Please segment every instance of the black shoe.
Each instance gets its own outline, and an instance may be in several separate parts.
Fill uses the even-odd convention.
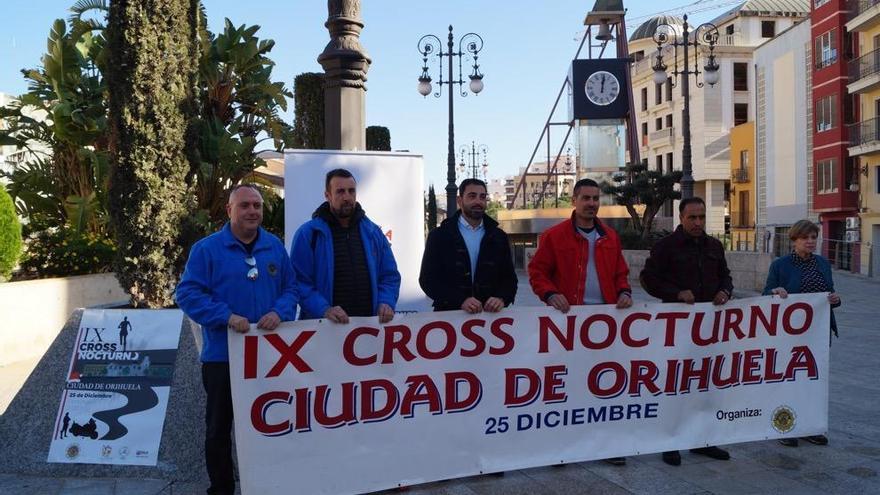
[[[603,459],[603,461],[609,464],[616,466],[622,466],[626,465],[626,458],[624,457],[613,457],[615,458],[611,458]]]
[[[679,466],[681,463],[681,457],[679,451],[666,451],[668,452],[663,452],[662,457],[663,461],[667,464],[674,466]]]
[[[823,446],[828,444],[828,440],[826,436],[822,435],[811,436],[803,437],[805,440],[816,445],[820,445]]]
[[[730,456],[727,451],[715,446],[692,449],[691,448],[691,452],[709,457],[718,460],[729,460]]]
[[[790,447],[797,447],[799,443],[797,438],[786,438],[782,439],[779,439],[779,443],[785,446]]]

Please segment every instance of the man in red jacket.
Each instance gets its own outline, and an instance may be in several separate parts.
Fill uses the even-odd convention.
[[[574,208],[571,219],[563,221],[547,230],[542,234],[537,251],[528,266],[529,280],[535,294],[547,304],[565,313],[569,310],[571,305],[594,304],[616,304],[616,308],[627,308],[632,305],[631,290],[627,280],[629,270],[623,255],[618,235],[612,228],[602,223],[597,217],[600,204],[600,189],[597,183],[590,179],[581,179],[575,184],[573,196]],[[605,459],[613,465],[625,465],[625,457]]]
[[[528,266],[529,280],[535,294],[546,303],[565,313],[571,305],[592,304],[615,304],[619,309],[632,306],[631,289],[627,280],[629,270],[623,255],[618,235],[612,228],[602,223],[598,218],[600,191],[598,184],[590,179],[581,179],[575,184],[573,200],[575,208],[570,219],[553,226],[542,234],[537,251]]]

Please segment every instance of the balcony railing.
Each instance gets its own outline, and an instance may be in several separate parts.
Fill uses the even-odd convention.
[[[650,142],[653,142],[664,139],[669,139],[673,138],[674,134],[674,127],[669,127],[667,128],[650,133],[649,138]]]
[[[755,219],[750,210],[742,210],[740,211],[730,211],[730,228],[755,228]]]
[[[749,182],[749,176],[748,169],[741,168],[733,171],[732,174],[732,182],[737,183],[745,183]]]
[[[848,128],[848,133],[850,142],[850,146],[859,146],[876,143],[880,145],[880,121],[880,117],[875,117],[870,119],[852,124]]]
[[[880,0],[849,0],[847,3],[847,7],[849,11],[849,19],[851,20],[857,17],[875,5],[880,4]]]
[[[877,49],[860,56],[849,63],[849,83],[851,84],[861,79],[880,72],[880,49]]]

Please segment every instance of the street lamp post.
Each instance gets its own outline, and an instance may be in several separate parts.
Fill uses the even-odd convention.
[[[482,178],[488,180],[487,176],[488,166],[487,158],[488,148],[485,144],[476,145],[472,140],[471,146],[463,145],[458,149],[461,156],[461,160],[459,166],[459,171],[470,178],[478,179]],[[479,160],[480,155],[482,155],[482,165],[480,165]],[[469,164],[467,160],[468,156],[470,159]]]
[[[475,33],[467,33],[460,38],[458,44],[458,51],[454,50],[453,35],[453,28],[450,24],[448,36],[447,51],[443,52],[442,41],[436,35],[425,35],[418,41],[418,47],[423,59],[422,73],[418,80],[418,90],[421,95],[426,96],[432,92],[431,78],[428,73],[428,58],[435,55],[439,61],[439,78],[437,82],[439,89],[433,95],[438,98],[442,95],[442,85],[449,85],[448,98],[448,111],[449,115],[448,132],[447,179],[446,191],[447,195],[447,215],[452,215],[456,209],[456,191],[454,129],[453,86],[457,84],[461,87],[460,95],[464,97],[469,93],[464,88],[461,63],[463,56],[470,54],[473,61],[472,73],[468,76],[470,80],[469,87],[470,91],[477,95],[483,88],[483,74],[479,72],[478,54],[483,48],[483,39]],[[454,57],[458,57],[458,79],[453,79],[453,63]],[[448,75],[446,80],[443,79],[443,60],[445,56],[448,61]]]
[[[674,65],[672,86],[677,84],[677,76],[682,75],[684,105],[682,114],[683,128],[682,170],[681,191],[683,199],[693,197],[692,152],[691,143],[689,78],[693,74],[697,87],[703,87],[703,83],[697,77],[702,73],[706,83],[713,87],[719,80],[719,67],[715,60],[714,50],[719,34],[716,26],[711,23],[705,23],[698,26],[690,33],[687,15],[683,15],[683,31],[680,38],[675,32],[674,28],[667,24],[659,24],[656,29],[653,38],[657,46],[657,56],[653,68],[654,72],[653,81],[658,85],[667,82],[667,67],[663,61],[663,46],[673,46]],[[709,52],[707,64],[700,70],[698,59],[700,46],[708,46]],[[678,47],[683,48],[683,69],[678,68]],[[689,51],[693,48],[693,69],[689,68]],[[692,32],[694,39],[689,39]]]

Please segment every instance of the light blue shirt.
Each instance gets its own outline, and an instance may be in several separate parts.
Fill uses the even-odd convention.
[[[578,228],[578,232],[588,241],[588,259],[585,280],[584,300],[583,303],[588,305],[593,304],[604,304],[604,300],[602,294],[595,262],[595,246],[599,237],[597,229],[594,228],[591,232],[586,233]]]
[[[471,280],[474,281],[476,266],[481,242],[485,234],[484,226],[482,220],[476,228],[471,226],[462,215],[459,219],[459,230],[464,240],[469,256],[471,271]]]

